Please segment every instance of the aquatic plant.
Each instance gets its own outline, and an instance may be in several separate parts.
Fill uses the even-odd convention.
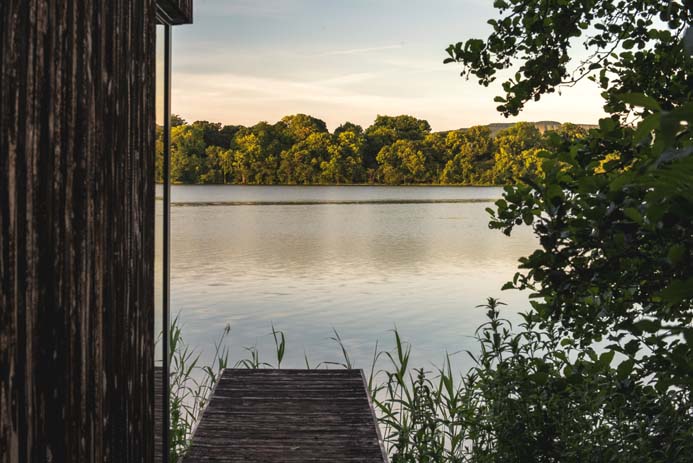
[[[228,349],[225,345],[225,340],[231,329],[227,324],[215,345],[211,364],[203,365],[200,361],[200,353],[194,350],[184,341],[180,322],[178,316],[172,321],[169,331],[169,361],[170,369],[169,382],[170,386],[169,393],[170,426],[169,461],[175,463],[180,462],[189,448],[194,430],[201,417],[207,403],[228,363]]]
[[[368,386],[391,463],[534,461],[543,462],[587,461],[646,462],[682,461],[683,456],[693,454],[693,417],[691,400],[686,390],[658,390],[632,374],[634,365],[627,359],[618,362],[611,350],[597,351],[591,347],[583,347],[554,328],[540,328],[540,318],[533,312],[522,314],[523,322],[516,328],[500,315],[503,303],[491,297],[479,308],[486,311],[487,321],[475,330],[476,348],[467,352],[475,364],[468,372],[453,373],[449,354],[442,366],[428,371],[411,365],[411,346],[402,340],[397,330],[393,330],[394,344],[392,350],[380,350],[376,343],[368,375]],[[215,346],[215,368],[198,366],[198,358],[183,341],[177,320],[173,330],[172,378],[177,380],[171,394],[172,426],[172,453],[179,456],[185,453],[196,422],[226,363],[227,351],[221,344],[228,333],[228,326]],[[279,368],[286,352],[285,334],[271,326],[277,363],[263,361],[257,347],[246,348],[248,357],[235,363],[236,368]],[[320,362],[314,368],[356,368],[341,337],[335,330],[333,337],[343,361]],[[205,375],[200,384],[194,378],[196,369],[202,369]],[[306,355],[306,369],[311,367]]]

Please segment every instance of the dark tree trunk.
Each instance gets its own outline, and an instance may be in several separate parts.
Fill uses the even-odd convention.
[[[153,457],[153,378],[154,144],[155,0],[0,0],[0,463],[51,462],[150,462]]]

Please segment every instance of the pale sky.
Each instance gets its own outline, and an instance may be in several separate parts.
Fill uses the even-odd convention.
[[[305,113],[323,119],[331,130],[347,120],[368,127],[378,114],[408,114],[428,120],[434,130],[446,130],[506,120],[495,111],[494,96],[500,94],[499,87],[484,88],[472,80],[466,81],[459,76],[460,68],[454,64],[442,65],[447,44],[474,37],[485,38],[491,30],[485,20],[496,16],[492,0],[195,0],[194,25],[174,27],[172,111],[189,121],[206,120],[231,124],[252,125],[262,120],[273,122],[288,114]],[[601,99],[596,85],[586,80],[576,87],[563,89],[561,96],[553,94],[536,103],[530,103],[516,120],[556,120],[561,122],[594,123],[603,116]]]

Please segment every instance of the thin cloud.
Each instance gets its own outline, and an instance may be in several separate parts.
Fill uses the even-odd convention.
[[[195,95],[197,100],[206,99],[224,99],[236,102],[245,101],[311,101],[338,104],[356,103],[369,105],[395,101],[401,103],[414,100],[413,96],[409,95],[397,96],[378,96],[362,94],[358,90],[345,88],[346,85],[367,80],[372,76],[368,73],[347,75],[334,78],[315,81],[299,81],[277,78],[257,77],[231,73],[206,75],[179,73],[176,80],[178,85],[176,91],[180,96],[189,95]],[[178,92],[178,88],[187,90]]]
[[[206,75],[179,73],[176,77],[177,86],[173,90],[173,110],[189,120],[212,120],[226,123],[251,125],[261,120],[277,120],[285,115],[301,112],[310,114],[325,120],[332,129],[347,120],[366,126],[371,123],[377,114],[410,114],[429,120],[435,130],[446,130],[491,122],[499,119],[491,101],[499,89],[479,87],[473,83],[462,83],[450,91],[435,92],[391,91],[374,94],[367,93],[369,85],[362,89],[349,83],[369,78],[367,74],[356,73],[339,78],[308,81],[299,81],[274,77],[261,77],[232,73]],[[542,99],[542,105],[529,105],[518,120],[568,120],[580,122],[594,122],[594,109],[599,103],[599,94],[582,87],[564,93],[563,98],[555,95]],[[565,107],[572,108],[567,116]]]
[[[314,83],[326,86],[340,86],[358,84],[370,81],[384,74],[381,72],[356,72],[315,81]]]
[[[427,119],[436,130],[451,129],[498,120],[493,97],[502,93],[499,83],[489,88],[479,86],[474,79],[467,81],[459,77],[459,67],[442,64],[445,45],[466,35],[483,36],[488,28],[484,20],[494,14],[491,2],[480,0],[436,0],[427,6],[420,2],[403,2],[396,0],[357,0],[346,2],[327,0],[196,0],[196,24],[177,31],[173,83],[173,110],[190,120],[198,119],[251,125],[260,120],[276,120],[287,114],[302,112],[322,118],[333,128],[347,120],[366,125],[371,123],[377,114],[410,114]],[[591,121],[600,115],[601,102],[598,88],[590,87],[586,84],[564,90],[563,97],[545,96],[540,102],[529,104],[521,116],[528,120],[558,120]],[[394,7],[398,17],[390,18]]]
[[[394,44],[392,45],[388,45],[375,47],[357,48],[340,50],[336,50],[320,53],[314,56],[327,56],[350,55],[357,55],[370,53],[380,51],[404,48],[402,44]]]
[[[296,11],[299,7],[299,2],[295,0],[243,0],[225,1],[212,0],[201,4],[206,13],[217,15],[226,15],[246,17],[255,17],[259,18],[268,17],[276,17],[285,16]],[[200,7],[196,3],[196,8]]]

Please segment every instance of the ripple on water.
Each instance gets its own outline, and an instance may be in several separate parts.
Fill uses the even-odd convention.
[[[231,325],[232,356],[243,356],[243,346],[258,344],[263,355],[272,356],[271,322],[286,333],[289,344],[285,366],[304,367],[304,350],[317,362],[339,355],[331,336],[333,327],[339,331],[357,365],[368,366],[376,338],[382,346],[391,346],[391,331],[395,326],[414,347],[414,360],[422,365],[440,361],[445,351],[454,352],[472,347],[471,335],[484,316],[484,311],[474,307],[490,296],[500,296],[509,303],[508,314],[528,308],[526,296],[516,292],[500,293],[500,286],[514,275],[518,258],[533,251],[536,242],[528,229],[520,229],[510,238],[488,229],[487,202],[500,196],[500,189],[428,187],[189,187],[173,186],[172,195],[175,202],[205,204],[199,207],[176,207],[172,209],[172,311],[180,314],[188,341],[208,352],[227,323]],[[470,365],[462,354],[453,360],[463,367]],[[157,270],[162,266],[157,253]]]

